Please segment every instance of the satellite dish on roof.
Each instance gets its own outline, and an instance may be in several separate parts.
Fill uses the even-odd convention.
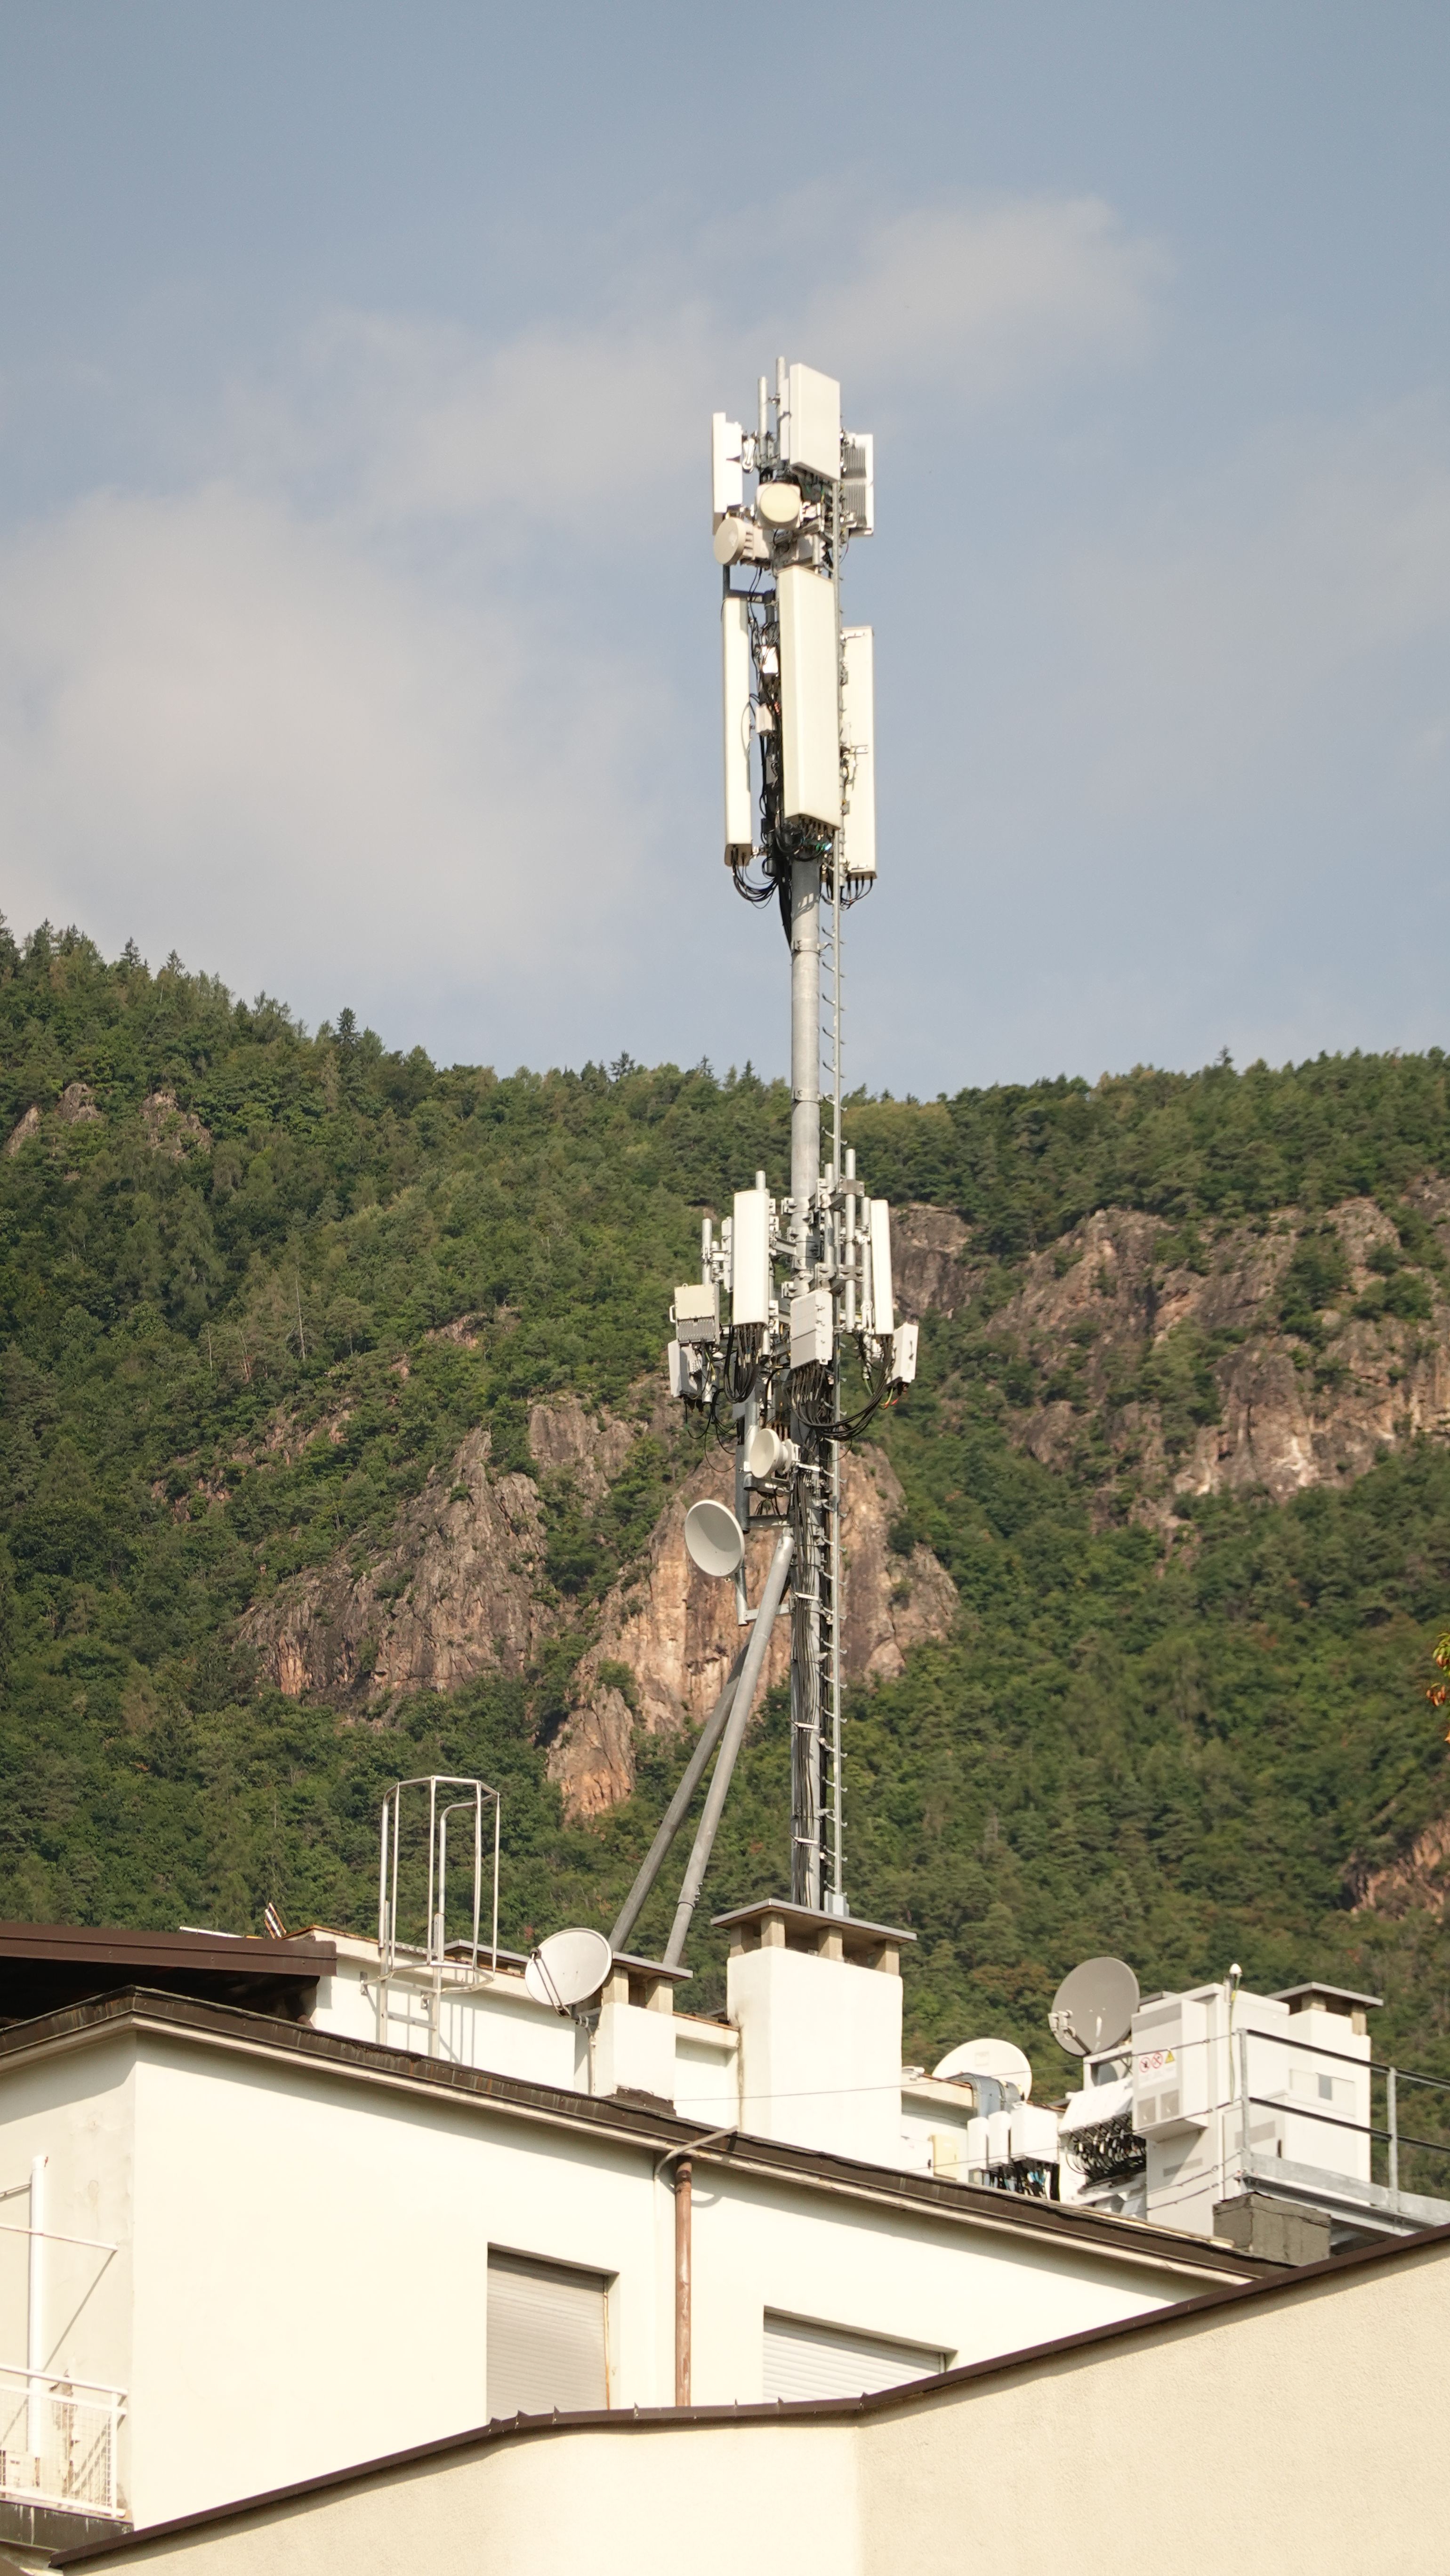
[[[715,1579],[733,1576],[744,1560],[744,1535],[734,1513],[723,1503],[707,1498],[692,1505],[685,1515],[684,1534],[688,1554],[700,1571]]]
[[[992,2038],[980,2038],[963,2043],[949,2052],[933,2070],[934,2080],[952,2080],[956,2078],[980,2076],[1013,2086],[1021,2099],[1025,2100],[1030,2096],[1032,2077],[1030,2062],[1024,2053],[1011,2042]]]
[[[524,1986],[531,1997],[561,2014],[569,2014],[588,2001],[600,1990],[614,1962],[611,1944],[603,1934],[589,1927],[566,1928],[548,1937],[531,1955],[524,1970]]]
[[[1061,2047],[1070,2053],[1084,2058],[1111,2049],[1127,2038],[1140,1998],[1139,1982],[1130,1966],[1111,1956],[1088,1959],[1073,1969],[1060,1985],[1049,2014],[1049,2024]]]

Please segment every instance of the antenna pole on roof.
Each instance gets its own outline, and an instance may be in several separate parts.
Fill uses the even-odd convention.
[[[841,574],[850,543],[874,532],[874,441],[841,428],[840,385],[811,367],[777,360],[773,396],[762,375],[754,430],[717,412],[712,423],[714,554],[722,572],[724,855],[736,892],[779,916],[790,946],[791,1163],[778,1197],[761,1170],[720,1225],[704,1221],[700,1281],[676,1289],[670,1359],[671,1390],[691,1409],[735,1430],[735,1510],[702,1501],[687,1518],[686,1540],[702,1570],[735,1579],[742,1623],[754,1616],[756,1672],[769,1645],[765,1602],[751,1615],[745,1591],[745,1537],[754,1527],[788,1531],[791,1640],[791,1900],[816,1910],[847,1914],[842,1669],[841,1451],[915,1374],[916,1325],[896,1323],[887,1203],[866,1196],[843,1132],[843,917],[875,884],[873,632],[842,623]],[[706,1812],[717,1815],[752,1696],[741,1675]],[[694,1851],[667,1956],[679,1957],[710,1843]]]

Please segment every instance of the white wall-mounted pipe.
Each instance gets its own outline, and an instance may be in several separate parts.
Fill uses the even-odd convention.
[[[33,2158],[30,2171],[27,2306],[27,2369],[29,2375],[27,2413],[27,2451],[32,2458],[38,2458],[43,2448],[46,2346],[47,2332],[45,2310],[46,2155]]]

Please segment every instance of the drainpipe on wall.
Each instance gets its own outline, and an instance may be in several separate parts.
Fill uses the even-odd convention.
[[[674,2405],[687,2407],[691,2401],[691,2267],[692,2245],[692,2164],[688,2155],[679,2159],[674,2176],[675,2313],[674,2346]]]
[[[711,2132],[687,2146],[667,2152],[654,2166],[655,2179],[660,2179],[671,2165],[676,2166],[673,2180],[674,2226],[674,2405],[683,2407],[691,2403],[692,2371],[692,2162],[694,2154],[738,2135],[734,2127]]]

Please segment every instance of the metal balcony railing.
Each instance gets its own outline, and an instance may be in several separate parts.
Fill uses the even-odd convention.
[[[124,2407],[123,2390],[0,2365],[0,2495],[6,2499],[118,2518],[118,2434]]]

